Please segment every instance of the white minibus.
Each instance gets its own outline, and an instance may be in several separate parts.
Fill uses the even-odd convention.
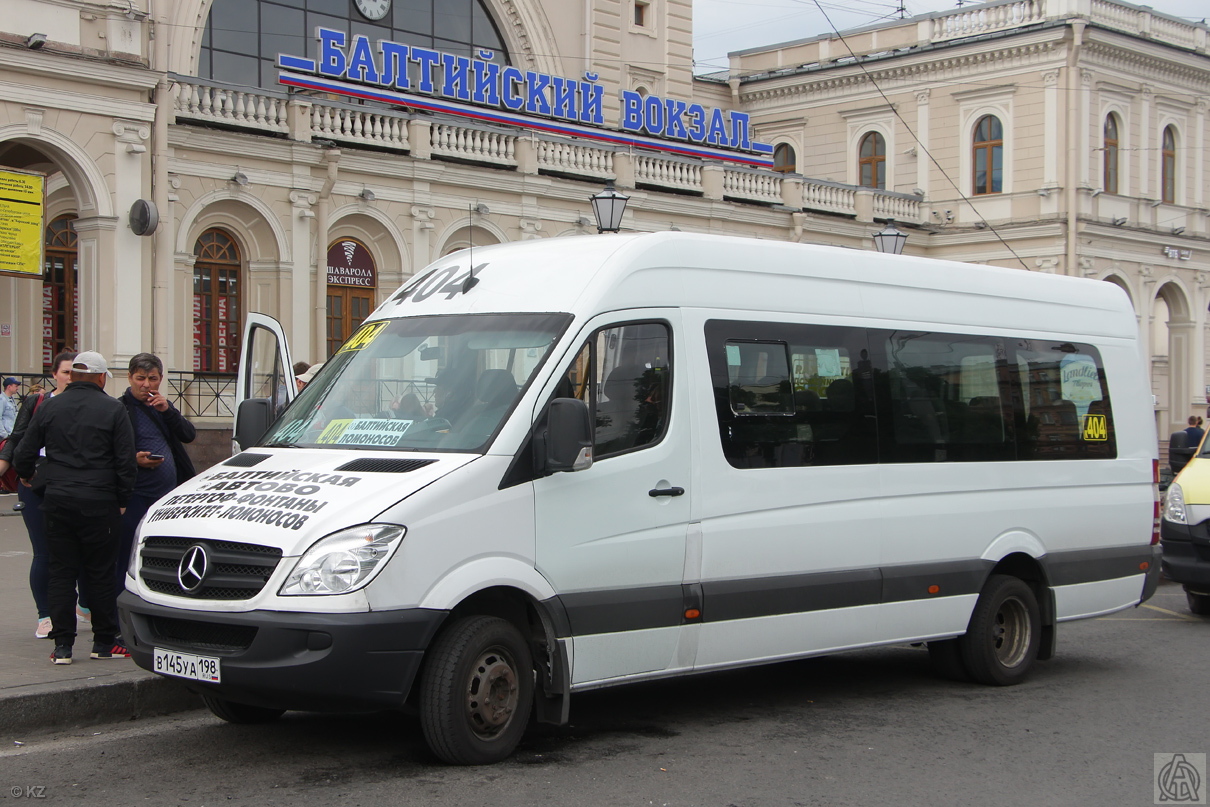
[[[514,750],[529,720],[566,723],[572,693],[613,685],[897,643],[925,643],[940,673],[994,685],[1014,684],[1055,651],[1058,623],[1133,607],[1153,594],[1158,572],[1157,439],[1135,315],[1121,288],[1091,280],[818,246],[671,232],[528,241],[458,252],[434,262],[378,307],[296,398],[286,342],[274,320],[251,314],[242,347],[235,435],[242,451],[163,497],[141,522],[120,604],[123,635],[139,666],[184,680],[220,718],[234,722],[270,721],[286,710],[416,709],[427,742],[441,760],[472,765],[502,760]]]

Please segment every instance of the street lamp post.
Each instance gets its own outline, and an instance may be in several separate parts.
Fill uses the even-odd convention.
[[[884,253],[897,255],[901,254],[908,236],[894,226],[894,219],[888,219],[886,227],[881,231],[873,235],[873,240],[878,251]]]
[[[597,224],[599,233],[619,231],[625,208],[629,197],[618,192],[610,181],[603,190],[590,198]]]

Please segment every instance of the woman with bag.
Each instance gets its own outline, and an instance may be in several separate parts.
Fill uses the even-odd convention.
[[[35,638],[48,638],[51,627],[48,592],[49,578],[49,551],[47,546],[45,524],[39,498],[29,486],[18,483],[16,487],[21,506],[21,511],[33,550],[33,558],[30,571],[30,585],[38,614],[38,621]],[[57,385],[54,391],[27,395],[17,416],[13,431],[0,450],[0,477],[9,472],[14,454],[37,408],[46,400],[63,391],[71,381],[72,364],[77,354],[73,352],[62,352],[54,358],[52,377]],[[77,614],[86,620],[91,614],[82,599],[78,604]]]

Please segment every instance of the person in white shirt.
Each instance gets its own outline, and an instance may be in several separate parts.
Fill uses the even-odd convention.
[[[0,397],[0,440],[7,438],[12,432],[14,427],[18,409],[15,396],[20,382],[14,377],[7,377],[3,383],[3,393]]]

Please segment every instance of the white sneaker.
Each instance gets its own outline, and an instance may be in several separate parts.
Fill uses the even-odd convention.
[[[49,634],[52,629],[52,620],[48,617],[39,620],[35,633],[35,638],[42,639],[49,638]]]
[[[77,619],[91,624],[91,609],[81,607],[77,605],[76,609]]]

